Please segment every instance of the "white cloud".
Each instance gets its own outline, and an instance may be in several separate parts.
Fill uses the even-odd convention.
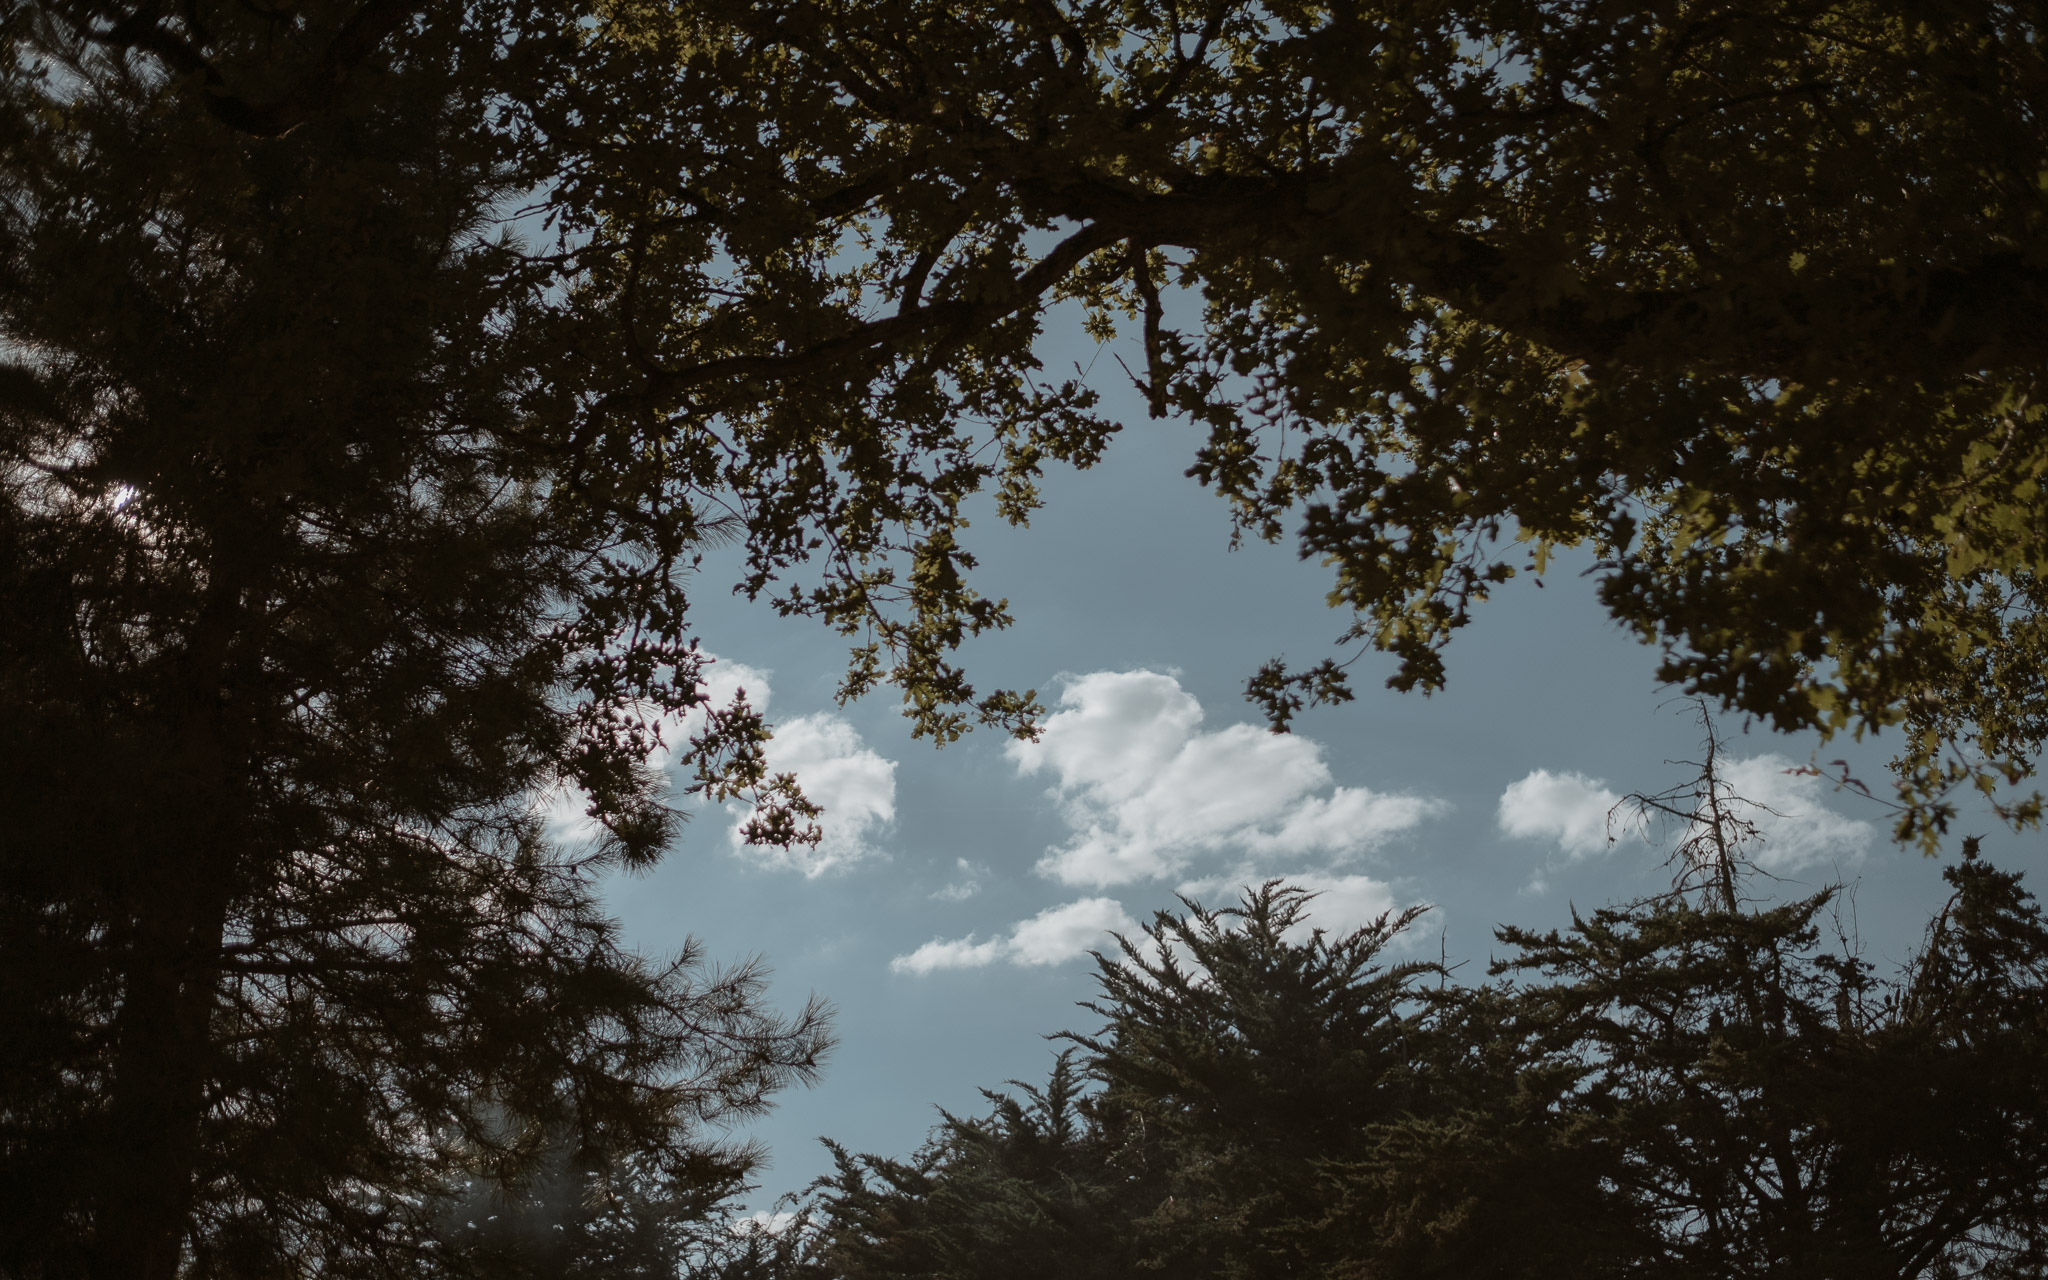
[[[1874,824],[1844,816],[1824,804],[1825,779],[1792,773],[1794,762],[1775,754],[1723,759],[1719,773],[1727,793],[1761,807],[1737,807],[1735,815],[1755,824],[1762,839],[1751,851],[1758,866],[1770,872],[1787,873],[1813,865],[1859,860],[1880,835]],[[1538,769],[1505,789],[1499,802],[1498,827],[1509,836],[1551,841],[1574,862],[1609,848],[1607,814],[1621,800],[1604,782],[1576,773]],[[1623,825],[1634,827],[1636,816],[1617,813],[1617,832]],[[1527,891],[1540,893],[1543,883],[1539,878]]]
[[[979,892],[986,871],[963,857],[956,860],[956,865],[963,878],[942,887],[929,895],[932,899],[953,902],[965,901]]]
[[[985,967],[1001,960],[1020,966],[1048,966],[1074,959],[1101,945],[1108,932],[1134,934],[1138,926],[1115,900],[1098,896],[1050,908],[1012,927],[1007,936],[977,942],[973,935],[958,939],[935,939],[891,962],[891,971],[922,975],[941,969]]]
[[[1051,908],[1015,926],[1006,947],[1014,963],[1039,966],[1054,965],[1079,956],[1097,944],[1106,932],[1130,933],[1136,931],[1136,924],[1115,900],[1099,896]]]
[[[1757,865],[1770,872],[1788,873],[1818,864],[1859,861],[1881,834],[1873,823],[1847,817],[1827,807],[1822,799],[1830,784],[1820,777],[1790,773],[1796,764],[1781,755],[1766,754],[1731,761],[1720,772],[1731,793],[1764,808],[1746,811],[1741,815],[1756,824],[1763,838],[1754,855]]]
[[[799,869],[809,877],[874,854],[870,838],[895,820],[895,764],[867,747],[857,730],[843,718],[830,713],[819,713],[772,725],[774,735],[764,749],[770,774],[793,772],[806,796],[825,810],[819,821],[825,836],[816,847],[746,846],[742,832],[754,812],[753,806],[735,803],[726,807],[732,820],[730,838],[735,850],[766,865]],[[727,708],[743,690],[753,711],[766,711],[773,697],[770,671],[709,653],[697,688],[705,701],[682,717],[665,719],[662,724],[663,747],[649,758],[657,768],[670,769],[691,738],[703,732],[709,708]]]
[[[1000,938],[977,942],[970,936],[958,939],[934,939],[924,944],[911,953],[895,957],[890,964],[891,971],[921,975],[941,969],[986,967],[1004,956],[1006,941]]]
[[[870,750],[852,724],[832,713],[817,713],[778,724],[764,751],[770,773],[794,772],[806,796],[825,810],[818,821],[824,834],[817,847],[746,846],[742,832],[755,809],[737,802],[726,807],[732,822],[730,836],[735,850],[767,865],[795,868],[810,877],[875,854],[871,838],[895,821],[895,763]],[[692,737],[703,732],[709,709],[729,707],[743,690],[752,709],[764,712],[773,697],[769,671],[710,654],[697,688],[705,700],[682,716],[663,716],[658,722],[660,745],[650,752],[646,763],[675,786],[674,769]],[[602,830],[585,812],[589,797],[579,788],[567,784],[542,798],[543,820],[549,839],[568,845],[587,844]]]
[[[1135,671],[1094,673],[1071,680],[1037,742],[1013,742],[1006,750],[1022,774],[1050,773],[1073,837],[1044,856],[1038,870],[1064,883],[1100,887],[1174,876],[1203,855],[1220,851],[1343,858],[1361,852],[1443,810],[1442,803],[1419,797],[1377,793],[1361,787],[1332,787],[1320,745],[1298,735],[1278,735],[1243,723],[1204,733],[1201,706],[1169,674]]]
[[[1310,874],[1289,879],[1318,895],[1309,907],[1308,922],[1331,933],[1345,933],[1368,924],[1397,907],[1391,887],[1387,883],[1362,874],[1344,875]]]
[[[768,865],[797,869],[811,877],[877,853],[869,838],[895,821],[895,763],[872,751],[851,724],[835,714],[817,713],[776,725],[764,752],[770,773],[794,772],[806,797],[824,810],[818,821],[825,835],[816,847],[798,845],[789,849],[746,845],[742,832],[754,808],[733,804],[732,842],[735,850]]]
[[[1539,768],[1506,788],[1499,799],[1497,819],[1500,831],[1512,837],[1553,841],[1559,850],[1575,861],[1604,851],[1609,847],[1608,814],[1622,799],[1603,782],[1575,772],[1554,773]]]
[[[779,1235],[795,1222],[796,1216],[794,1211],[778,1211],[772,1212],[763,1210],[731,1221],[728,1225],[729,1232],[735,1236],[744,1237],[760,1234],[772,1236]]]

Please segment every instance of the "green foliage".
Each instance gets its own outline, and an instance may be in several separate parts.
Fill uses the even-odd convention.
[[[1005,613],[969,589],[968,497],[992,489],[1006,518],[1026,518],[1047,462],[1089,463],[1114,434],[1085,385],[1040,367],[1039,340],[1053,324],[1137,340],[1133,376],[1156,414],[1188,417],[1209,433],[1192,474],[1230,501],[1241,532],[1298,544],[1333,570],[1331,601],[1356,615],[1349,637],[1399,656],[1398,688],[1437,688],[1444,644],[1497,586],[1570,546],[1594,551],[1607,608],[1665,655],[1663,675],[1783,730],[1901,729],[1902,834],[1934,848],[1965,782],[1995,791],[2029,772],[2044,735],[2041,311],[2048,46],[2030,9],[1990,3],[1540,4],[1519,0],[1187,5],[1140,0],[637,1],[605,7],[590,30],[590,55],[617,69],[566,95],[550,136],[589,128],[558,209],[612,254],[600,276],[635,347],[640,391],[612,402],[592,446],[613,463],[658,453],[672,476],[729,489],[755,534],[748,587],[861,638],[847,692],[897,680],[923,728],[948,737],[974,695],[944,653]],[[1341,667],[1264,671],[1250,689],[1280,725],[1301,701],[1344,697]],[[981,716],[1014,725],[1029,699],[981,700]],[[2031,822],[2038,803],[2000,793],[2011,818]],[[592,96],[635,85],[618,115]]]

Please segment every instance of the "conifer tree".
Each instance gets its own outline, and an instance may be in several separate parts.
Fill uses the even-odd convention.
[[[1837,888],[1776,904],[1751,900],[1760,815],[1720,777],[1711,724],[1698,779],[1636,803],[1681,821],[1672,892],[1591,913],[1564,930],[1499,929],[1512,954],[1494,973],[1532,976],[1453,995],[1434,1031],[1454,1070],[1429,1070],[1436,1106],[1383,1128],[1375,1155],[1333,1174],[1334,1211],[1311,1233],[1349,1238],[1358,1274],[1847,1278],[2029,1275],[2039,1270],[2048,1218],[2048,1154],[2038,1141],[2048,1102],[2037,1065],[2048,1048],[2048,922],[2017,876],[1983,864],[1972,840],[1944,874],[1954,893],[1930,924],[1922,953],[1888,978],[1823,929],[1839,902]]]
[[[2048,1088],[2039,1069],[2048,1032],[2048,921],[2017,875],[1989,867],[1967,843],[1919,955],[1886,977],[1824,930],[1839,899],[1834,888],[1785,902],[1752,901],[1753,815],[1709,767],[1698,781],[1652,799],[1690,798],[1673,892],[1595,911],[1562,930],[1500,929],[1511,954],[1476,986],[1421,982],[1437,967],[1376,960],[1413,913],[1339,939],[1298,930],[1307,894],[1269,883],[1229,910],[1166,914],[1099,964],[1104,1032],[1077,1039],[1092,1092],[1077,1092],[1064,1057],[1049,1089],[998,1102],[986,1121],[950,1119],[916,1162],[846,1157],[781,1254],[748,1275],[807,1279],[1001,1275],[1019,1261],[1047,1272],[1146,1271],[1226,1276],[1585,1278],[2006,1279],[2037,1275],[2048,1258]]]
[[[992,1110],[984,1117],[960,1118],[946,1113],[931,1142],[911,1161],[854,1155],[835,1145],[836,1174],[821,1181],[810,1211],[824,1227],[806,1244],[806,1263],[789,1274],[970,1280],[1061,1275],[1108,1278],[1128,1275],[1143,1256],[1128,1228],[1159,1191],[1158,1178],[1148,1175],[1140,1146],[1124,1141],[1129,1131],[1083,1091],[1087,1084],[1071,1050],[1059,1054],[1044,1088],[1012,1081],[1021,1096],[984,1090]]]
[[[1380,953],[1419,912],[1390,915],[1363,929],[1333,937],[1303,926],[1308,893],[1268,882],[1229,908],[1160,914],[1113,957],[1098,957],[1101,998],[1084,1006],[1106,1020],[1098,1034],[1072,1035],[1043,1089],[1012,1082],[1023,1096],[988,1093],[992,1112],[974,1120],[946,1115],[932,1142],[910,1162],[834,1150],[839,1171],[819,1184],[791,1248],[760,1275],[875,1280],[885,1277],[1116,1276],[1145,1273],[1237,1277],[1297,1275],[1322,1264],[1299,1226],[1323,1215],[1324,1166],[1369,1150],[1376,1127],[1423,1107],[1427,1083],[1413,1071],[1429,1011],[1414,985],[1434,965],[1383,962]]]
[[[1428,1105],[1414,1068],[1428,1010],[1415,985],[1437,967],[1421,961],[1388,962],[1382,953],[1424,910],[1413,907],[1346,934],[1330,935],[1308,926],[1309,893],[1271,881],[1247,891],[1238,905],[1210,911],[1190,902],[1183,913],[1163,913],[1098,968],[1101,997],[1083,1006],[1106,1020],[1100,1033],[1072,1037],[1104,1090],[1095,1107],[1117,1118],[1118,1131],[1146,1149],[1166,1194],[1134,1222],[1149,1264],[1180,1274],[1241,1278],[1290,1275],[1309,1262],[1289,1225],[1318,1215],[1323,1163],[1356,1155],[1376,1127]]]
[[[823,1049],[822,1011],[769,1012],[758,967],[715,969],[694,946],[667,960],[628,951],[597,900],[597,875],[650,863],[679,821],[647,759],[658,724],[693,704],[702,663],[683,629],[680,569],[696,534],[690,517],[576,483],[565,468],[583,389],[550,373],[576,356],[572,277],[509,234],[506,219],[559,165],[518,105],[567,76],[574,12],[522,4],[118,7],[84,1],[0,7],[0,724],[0,1272],[34,1278],[423,1273],[454,1266],[436,1207],[467,1180],[520,1186],[555,1142],[601,1182],[636,1162],[695,1207],[741,1184],[752,1156],[704,1133],[815,1070]],[[547,829],[546,796],[566,786],[585,798],[597,839],[565,847]],[[758,767],[758,732],[735,722],[741,776]]]

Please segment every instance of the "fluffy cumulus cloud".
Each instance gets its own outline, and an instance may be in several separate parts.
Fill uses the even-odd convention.
[[[1609,814],[1622,799],[1603,782],[1575,772],[1556,773],[1539,768],[1506,788],[1499,800],[1497,819],[1499,829],[1508,836],[1552,843],[1573,861],[1604,851],[1610,843]]]
[[[806,796],[824,810],[819,822],[824,834],[819,845],[788,850],[745,845],[742,832],[753,813],[751,805],[729,805],[730,838],[735,850],[764,864],[794,868],[811,877],[876,853],[872,838],[893,823],[895,815],[895,765],[868,747],[852,724],[832,713],[817,713],[774,725],[774,736],[764,749],[770,773],[794,772]],[[662,745],[649,756],[649,767],[670,775],[690,739],[703,731],[707,707],[728,708],[742,692],[755,711],[766,711],[773,695],[768,671],[715,656],[705,667],[699,688],[705,703],[681,717],[665,717],[659,726]],[[588,800],[575,789],[565,789],[549,799],[546,816],[551,837],[568,842],[585,842],[598,834],[584,810]]]
[[[1066,884],[1102,887],[1164,878],[1181,873],[1204,855],[1315,857],[1338,861],[1362,852],[1442,809],[1440,803],[1420,797],[1380,793],[1361,787],[1334,787],[1319,745],[1298,735],[1277,735],[1247,723],[1204,731],[1202,707],[1172,676],[1150,671],[1093,673],[1070,680],[1037,742],[1014,742],[1006,749],[1021,773],[1051,777],[1051,790],[1074,834],[1042,859],[1038,870]]]
[[[735,850],[768,865],[794,868],[812,877],[879,852],[870,839],[895,821],[895,764],[866,746],[857,730],[841,717],[822,712],[777,724],[764,752],[770,773],[794,773],[807,798],[821,807],[822,841],[814,847],[798,845],[790,849],[745,845],[743,831],[753,811],[749,806],[734,805],[731,838]]]
[[[974,935],[956,939],[935,939],[891,962],[892,971],[920,975],[943,969],[987,967],[1000,961],[1022,966],[1052,966],[1081,956],[1108,943],[1110,933],[1134,934],[1138,926],[1115,899],[1094,897],[1052,907],[1012,927],[1006,935],[978,942]]]
[[[1728,793],[1749,803],[1736,814],[1757,827],[1761,840],[1752,852],[1758,866],[1775,873],[1792,873],[1811,866],[1859,860],[1880,835],[1873,824],[1839,814],[1825,802],[1829,784],[1822,778],[1796,773],[1793,762],[1775,753],[1724,760],[1719,773]],[[1575,862],[1610,846],[1608,815],[1621,800],[1604,782],[1576,773],[1538,769],[1506,788],[1499,801],[1498,825],[1506,835],[1548,843]],[[1634,814],[1616,814],[1615,835],[1634,820]]]

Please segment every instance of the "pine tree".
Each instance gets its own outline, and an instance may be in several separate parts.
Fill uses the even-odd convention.
[[[657,857],[679,821],[646,760],[657,724],[693,703],[702,661],[683,632],[681,578],[694,526],[567,473],[582,389],[550,373],[577,354],[573,278],[508,232],[506,217],[560,166],[515,103],[566,77],[575,14],[526,4],[111,7],[87,1],[0,8],[0,779],[0,1198],[0,1271],[50,1279],[417,1272],[444,1255],[434,1206],[468,1179],[518,1186],[558,1140],[599,1174],[636,1160],[698,1198],[738,1186],[751,1156],[703,1135],[816,1069],[824,1039],[817,1006],[783,1019],[764,1008],[759,968],[713,969],[695,947],[664,961],[627,951],[596,898],[596,876]],[[579,787],[601,837],[579,848],[550,839],[545,795]]]
[[[1133,1224],[1148,1252],[1147,1262],[1177,1274],[1252,1277],[1293,1275],[1306,1261],[1293,1224],[1318,1216],[1324,1163],[1356,1155],[1375,1127],[1426,1104],[1414,1066],[1427,1011],[1415,985],[1437,967],[1421,961],[1388,962],[1382,953],[1424,910],[1388,914],[1361,929],[1333,936],[1308,926],[1309,894],[1274,881],[1248,890],[1238,905],[1211,911],[1189,901],[1184,913],[1159,913],[1140,939],[1123,941],[1120,956],[1099,963],[1100,998],[1084,1006],[1106,1019],[1101,1032],[1072,1037],[1105,1090],[1098,1106],[1145,1149],[1163,1176],[1166,1195]]]
[[[1973,840],[1945,874],[1954,894],[1931,923],[1922,953],[1889,979],[1823,932],[1837,889],[1777,904],[1748,901],[1758,825],[1717,772],[1711,734],[1698,782],[1647,800],[1655,808],[1685,794],[1673,891],[1578,917],[1567,931],[1498,930],[1514,953],[1495,973],[1532,976],[1462,994],[1436,1029],[1469,1069],[1433,1076],[1438,1107],[1385,1129],[1377,1154],[1345,1171],[1339,1208],[1322,1230],[1350,1234],[1358,1274],[1835,1278],[2032,1275],[2041,1266],[2048,1154],[2037,1138],[2048,1119],[2048,1090],[2038,1070],[2048,1039],[2048,923],[2017,877],[1980,862]]]

